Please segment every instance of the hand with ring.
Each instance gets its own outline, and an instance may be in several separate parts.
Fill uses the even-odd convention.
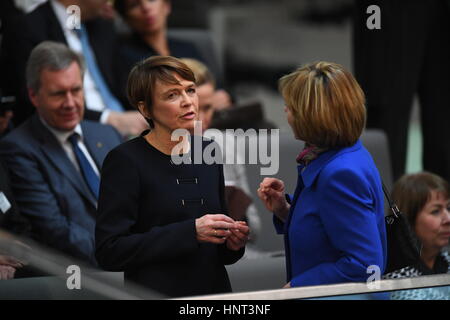
[[[200,242],[207,242],[216,244],[220,244],[224,243],[231,233],[230,230],[236,227],[236,223],[233,219],[225,215],[221,214],[207,214],[195,220],[195,224],[197,235],[197,240]]]

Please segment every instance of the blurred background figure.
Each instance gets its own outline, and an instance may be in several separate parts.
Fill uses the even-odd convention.
[[[234,148],[221,145],[224,161],[224,165],[225,191],[229,213],[232,218],[236,220],[243,220],[247,221],[252,231],[250,241],[251,244],[258,236],[261,230],[261,222],[255,207],[251,198],[244,165],[237,163],[243,163],[243,161],[236,161],[237,159],[241,159],[241,155],[237,154],[236,160],[233,164],[227,164],[225,160],[227,157],[226,152],[235,152]],[[202,121],[202,128],[205,137],[211,138],[207,131],[211,128],[214,112],[218,109],[224,109],[220,106],[230,107],[231,101],[224,90],[216,90],[214,77],[205,65],[197,60],[186,58],[181,59],[194,73],[196,81],[199,104],[199,120]],[[252,247],[247,245],[246,252],[246,256],[252,256]],[[225,138],[225,141],[234,141],[232,134],[229,138]],[[216,141],[220,145],[222,141]],[[223,131],[224,136],[227,133]]]
[[[204,130],[208,129],[211,125],[213,117],[215,111],[233,107],[233,103],[230,95],[225,90],[216,88],[216,81],[214,76],[205,64],[198,60],[191,58],[182,58],[181,60],[188,65],[191,70],[193,71],[196,78],[197,92],[199,99],[200,116],[200,120],[204,122]]]
[[[132,36],[124,40],[127,41],[123,47],[124,55],[128,61],[136,62],[153,55],[171,55],[177,57],[189,57],[202,60],[200,54],[192,43],[185,41],[175,41],[167,36],[168,27],[167,24],[168,17],[171,11],[171,0],[119,0],[114,2],[115,9],[129,26],[132,32]]]
[[[392,0],[373,1],[369,0],[357,0],[356,5],[356,15],[354,25],[354,63],[356,76],[367,96],[368,119],[367,128],[380,128],[386,132],[389,139],[394,178],[397,179],[405,173],[407,149],[407,140],[413,100],[417,93],[420,105],[420,114],[423,142],[423,169],[442,176],[446,180],[450,180],[450,139],[444,138],[448,136],[448,119],[450,119],[450,87],[447,77],[450,71],[450,18],[450,3],[445,0],[434,0],[430,1],[414,0],[410,1]],[[369,15],[366,11],[370,5],[378,5],[380,9],[381,29],[370,29],[365,26]]]
[[[141,115],[136,110],[128,111],[132,108],[127,104],[125,95],[119,96],[123,92],[119,86],[117,65],[117,56],[110,53],[116,51],[117,45],[113,21],[103,18],[108,15],[106,0],[78,0],[74,1],[58,0],[51,0],[44,3],[25,15],[19,15],[5,26],[1,50],[1,54],[2,72],[2,87],[7,94],[15,96],[17,101],[13,120],[17,126],[26,120],[34,111],[26,93],[25,76],[25,65],[32,49],[42,41],[49,40],[64,43],[72,49],[83,56],[86,64],[86,71],[84,75],[84,85],[86,104],[86,118],[92,120],[113,125],[125,136],[130,135],[136,135],[148,127]],[[70,21],[74,21],[76,12],[68,10],[71,5],[79,6],[81,25],[68,25]]]
[[[2,162],[0,162],[0,230],[7,230],[21,235],[29,233],[29,225],[25,219],[20,215],[11,190],[8,173]],[[11,256],[3,254],[0,249],[0,280],[10,279],[14,278],[16,271],[24,266],[23,263]]]
[[[450,273],[450,256],[448,251],[448,247],[450,238],[450,190],[448,182],[436,175],[428,172],[415,173],[417,174],[404,175],[396,182],[392,191],[392,199],[397,205],[400,211],[405,214],[416,236],[421,243],[421,260],[415,265],[409,266],[385,275],[386,278],[395,278],[414,277],[422,275],[426,275]],[[392,294],[392,299],[450,299],[450,292],[447,287],[446,295],[443,295],[444,291],[437,289],[429,289],[410,291],[399,291]]]
[[[121,73],[125,76],[121,81],[123,89],[125,88],[127,75],[135,63],[151,56],[158,55],[193,58],[200,61],[205,62],[206,60],[195,44],[188,40],[173,37],[168,34],[168,18],[172,10],[172,5],[170,0],[118,0],[113,2],[115,9],[127,24],[131,32],[126,34],[122,37],[119,52],[121,64]]]
[[[12,111],[6,111],[2,114],[0,114],[0,137],[2,137],[4,133],[8,131],[11,125],[11,120],[13,115]]]

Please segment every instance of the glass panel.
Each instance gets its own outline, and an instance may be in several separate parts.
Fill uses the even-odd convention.
[[[54,251],[27,239],[22,239],[5,232],[0,231],[0,254],[3,258],[11,257],[22,263],[24,267],[17,267],[14,279],[6,280],[0,280],[0,299],[57,299],[61,300],[94,299],[155,299],[164,298],[164,296],[138,286],[128,284],[124,285],[123,272],[107,272],[87,266],[83,263]]]

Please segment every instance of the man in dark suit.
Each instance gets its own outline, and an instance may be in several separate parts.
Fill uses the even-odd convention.
[[[127,111],[132,108],[126,103],[125,92],[124,88],[118,88],[118,76],[115,71],[118,63],[115,59],[116,39],[113,22],[100,16],[106,2],[102,0],[50,0],[24,16],[20,16],[5,27],[4,38],[2,46],[2,60],[4,72],[3,85],[8,94],[17,95],[19,107],[14,110],[14,122],[19,125],[32,114],[33,108],[27,99],[25,81],[25,65],[31,51],[36,45],[43,41],[48,40],[65,43],[71,49],[83,55],[87,66],[85,76],[84,86],[86,103],[86,118],[104,123],[111,124],[124,135],[136,135],[147,128],[147,124],[141,115],[135,110]],[[80,13],[81,24],[77,25],[77,13]],[[78,7],[79,11],[71,11],[74,6]]]
[[[62,44],[46,41],[34,48],[27,65],[26,74],[29,97],[36,109],[36,113],[19,127],[3,138],[0,144],[0,153],[9,168],[12,188],[20,211],[30,221],[33,235],[35,239],[65,253],[95,265],[94,250],[94,225],[99,183],[99,172],[104,158],[111,149],[121,143],[121,136],[114,128],[89,121],[82,121],[84,112],[83,71],[82,64],[79,56]]]

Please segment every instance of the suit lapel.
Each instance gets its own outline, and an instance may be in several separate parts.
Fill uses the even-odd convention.
[[[113,93],[114,87],[114,79],[113,72],[110,67],[113,65],[111,52],[110,51],[115,49],[109,42],[107,37],[103,33],[108,31],[99,20],[94,20],[92,21],[88,21],[85,23],[88,33],[89,43],[94,53],[95,58],[100,71],[111,93]]]
[[[68,46],[67,40],[61,27],[61,26],[51,5],[50,2],[46,2],[48,3],[43,4],[43,11],[45,12],[44,17],[46,17],[47,25],[48,26],[47,30],[49,34],[49,39],[45,39],[64,43]]]
[[[40,142],[41,149],[47,158],[53,165],[55,167],[66,177],[79,192],[83,196],[96,207],[96,200],[89,190],[83,178],[69,159],[54,135],[43,125],[36,114],[33,117],[33,131]]]
[[[95,130],[91,130],[91,127],[87,123],[83,121],[80,125],[81,125],[84,137],[83,141],[97,166],[100,172],[103,161],[107,153],[107,150],[104,139],[95,135]]]

